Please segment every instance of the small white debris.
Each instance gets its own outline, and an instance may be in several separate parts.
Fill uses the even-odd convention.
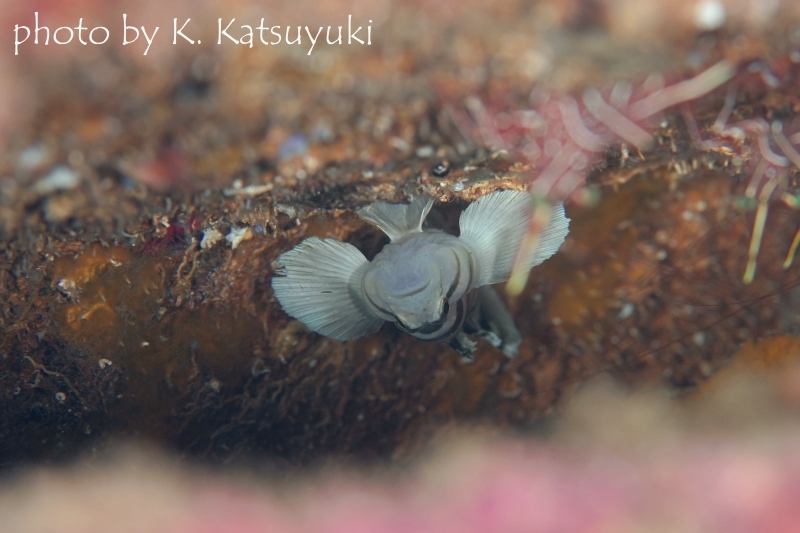
[[[48,174],[36,182],[33,187],[34,192],[40,195],[46,195],[56,191],[72,189],[80,183],[80,177],[78,173],[68,167],[62,166],[57,166]]]
[[[618,315],[618,320],[624,320],[631,316],[635,310],[635,305],[627,301],[622,307]]]
[[[315,157],[309,154],[308,154],[303,157],[303,163],[308,172],[314,173],[318,169],[320,164],[319,160]]]
[[[59,392],[55,393],[54,398],[58,403],[63,403],[66,399],[66,394],[63,392]]]
[[[290,217],[290,219],[295,219],[297,216],[297,210],[292,206],[284,204],[277,204],[274,209],[276,214],[283,213]]]
[[[453,191],[458,192],[462,191],[464,189],[464,185],[463,182],[459,181],[455,183],[454,183],[452,187]]]
[[[226,236],[226,240],[231,244],[232,249],[236,249],[240,243],[253,237],[253,233],[249,227],[238,228],[236,227],[232,227],[230,233]]]
[[[141,344],[141,347],[147,347],[151,344],[149,342],[145,341],[144,340]]]
[[[112,361],[108,359],[103,358],[98,361],[98,363],[100,368],[103,369],[112,365],[113,363]]]
[[[262,185],[249,185],[241,188],[241,183],[239,183],[240,187],[229,188],[222,191],[225,196],[244,196],[253,197],[270,192],[273,188],[273,184],[269,183]]]
[[[221,387],[221,384],[219,380],[215,378],[212,378],[207,384],[208,386],[213,392],[218,393]]]
[[[703,0],[696,5],[694,16],[695,25],[700,29],[706,31],[714,30],[720,28],[724,23],[726,19],[726,7],[718,0]]]
[[[393,137],[389,140],[388,144],[401,152],[406,153],[410,152],[411,146],[405,139],[398,137]]]
[[[43,164],[47,157],[47,152],[42,145],[34,145],[22,151],[19,155],[17,161],[18,167],[22,170],[31,170]]]
[[[60,280],[57,284],[59,291],[71,300],[76,300],[79,291],[75,283],[69,279],[65,278]]]
[[[216,244],[223,239],[223,235],[214,227],[212,227],[205,230],[203,234],[200,244],[201,249],[205,250],[211,248]]]
[[[416,153],[416,157],[423,158],[430,157],[434,154],[434,150],[432,146],[427,145],[417,148]]]

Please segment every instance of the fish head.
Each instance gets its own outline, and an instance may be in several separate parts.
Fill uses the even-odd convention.
[[[469,289],[474,270],[469,250],[453,236],[437,232],[422,232],[388,245],[374,258],[364,275],[362,285],[366,300],[374,312],[386,320],[394,321],[402,329],[418,337],[434,336],[447,325],[456,301],[462,298]]]

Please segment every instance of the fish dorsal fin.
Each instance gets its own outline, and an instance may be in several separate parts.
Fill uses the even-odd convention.
[[[429,212],[433,204],[433,199],[428,196],[420,196],[413,199],[410,204],[391,204],[379,201],[356,211],[360,217],[376,225],[390,237],[392,242],[410,234],[422,232],[422,224]]]
[[[459,223],[461,232],[460,239],[469,246],[475,256],[477,272],[475,287],[504,282],[508,279],[523,237],[529,226],[532,215],[530,194],[526,192],[509,190],[491,193],[476,200],[462,213]],[[554,254],[560,247],[569,231],[569,220],[565,215],[562,203],[552,207],[551,217],[528,261],[528,269],[539,264]]]
[[[310,330],[338,340],[350,340],[373,333],[381,327],[383,320],[376,316],[366,307],[361,287],[361,279],[369,263],[360,251],[352,245],[332,239],[319,239],[314,237],[307,239],[291,250],[281,255],[278,262],[281,266],[272,281],[274,292],[287,314],[303,322]]]

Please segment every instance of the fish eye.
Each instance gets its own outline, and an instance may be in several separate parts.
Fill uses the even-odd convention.
[[[449,314],[450,307],[449,302],[449,301],[446,297],[443,301],[442,314],[445,316]]]
[[[438,177],[444,177],[449,173],[450,169],[450,165],[448,161],[444,160],[433,166],[432,171],[433,174]]]

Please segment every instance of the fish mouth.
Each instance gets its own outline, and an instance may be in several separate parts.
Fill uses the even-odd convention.
[[[416,328],[412,328],[403,323],[399,318],[396,321],[397,326],[404,331],[411,334],[418,333],[425,334],[429,334],[434,333],[439,330],[442,326],[444,322],[444,316],[438,320],[434,322],[425,323],[420,326]]]

